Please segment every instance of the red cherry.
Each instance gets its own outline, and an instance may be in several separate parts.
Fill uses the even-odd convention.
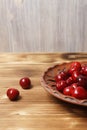
[[[66,95],[71,96],[74,89],[73,87],[69,86],[67,87],[65,87],[63,91],[63,94]]]
[[[78,85],[82,86],[86,86],[87,84],[87,77],[86,77],[82,75],[80,75],[79,77],[78,75],[77,81]]]
[[[72,77],[69,77],[66,81],[67,85],[71,85],[74,81],[73,81]]]
[[[31,85],[31,82],[29,78],[27,77],[25,77],[19,80],[21,81],[19,82],[22,88],[25,89],[29,89]]]
[[[86,90],[81,86],[79,86],[73,90],[72,96],[78,99],[86,99],[87,98],[86,95]]]
[[[86,76],[87,76],[87,66],[82,66],[81,73],[82,74]]]
[[[62,71],[58,74],[57,75],[55,78],[56,82],[61,81],[59,80],[63,80],[67,78],[67,72],[65,72],[64,70]]]
[[[59,73],[55,78],[55,81],[58,82],[63,79]]]
[[[75,82],[76,82],[78,77],[79,77],[80,73],[79,71],[75,71],[72,73],[72,77],[74,81]]]
[[[80,71],[81,70],[81,66],[80,62],[72,62],[71,67],[70,65],[69,73],[71,74],[75,71]]]
[[[77,70],[77,68],[76,67],[72,67],[72,69],[70,66],[69,73],[71,76],[73,72]]]
[[[63,70],[63,71],[60,72],[61,75],[63,79],[66,79],[68,75],[68,73],[67,72]]]
[[[19,96],[19,91],[17,89],[13,88],[9,88],[7,91],[7,95],[10,100],[13,101],[17,100]]]
[[[59,80],[61,81],[57,82],[56,86],[57,90],[62,91],[63,91],[63,90],[67,85],[65,81],[63,80]]]
[[[81,73],[83,76],[84,74],[83,75],[85,67],[84,64],[81,68],[80,74]]]
[[[71,67],[76,67],[79,71],[81,68],[81,63],[79,62],[72,62]]]

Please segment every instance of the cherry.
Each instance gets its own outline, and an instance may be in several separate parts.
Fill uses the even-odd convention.
[[[67,85],[65,80],[59,80],[61,81],[57,82],[56,86],[57,90],[62,91],[63,91],[63,90]]]
[[[17,100],[19,96],[19,91],[17,89],[13,88],[9,88],[7,91],[7,95],[10,100],[13,101]]]
[[[83,75],[84,75],[84,71],[85,67],[84,64],[81,68],[80,74],[81,73]]]
[[[70,65],[69,73],[72,75],[73,72],[76,71],[80,71],[81,70],[81,66],[80,62],[72,62],[71,67]]]
[[[74,89],[72,86],[67,86],[69,87],[65,87],[63,91],[63,94],[66,95],[71,96]]]
[[[86,86],[87,84],[87,77],[86,77],[82,75],[81,75],[77,77],[77,81],[78,85],[82,86]]]
[[[59,72],[55,78],[56,82],[61,81],[59,80],[63,80],[67,78],[67,74],[64,70],[60,72],[60,74]]]
[[[58,82],[63,79],[61,75],[59,74],[55,77],[55,81]]]
[[[78,77],[79,77],[80,73],[79,71],[74,71],[72,74],[72,78],[74,81],[75,82],[76,82]]]
[[[29,78],[27,77],[25,77],[19,80],[21,81],[19,83],[23,89],[29,89],[31,85],[31,82]]]
[[[72,62],[71,67],[76,67],[79,71],[81,68],[81,63],[79,62]]]
[[[73,90],[72,95],[74,97],[78,99],[86,99],[87,98],[86,91],[82,86],[79,86]]]
[[[65,79],[68,77],[68,73],[67,72],[63,70],[63,71],[60,72],[62,78]]]
[[[85,74],[87,77],[87,66],[85,66],[84,72],[84,76]]]
[[[81,73],[86,76],[87,76],[87,66],[82,66]]]
[[[70,85],[74,82],[72,77],[69,77],[66,81],[67,85]]]

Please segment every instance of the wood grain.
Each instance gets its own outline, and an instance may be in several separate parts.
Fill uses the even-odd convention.
[[[0,0],[0,52],[86,52],[87,50],[87,22],[87,14],[86,16],[87,8],[87,1],[85,0],[35,0]]]
[[[87,60],[87,53],[36,53],[22,53],[18,54],[14,53],[15,54],[9,53],[1,53],[0,56],[0,130],[50,130],[54,130],[58,129],[61,130],[86,130],[87,124],[87,108],[85,107],[81,107],[69,104],[55,98],[44,90],[40,82],[40,78],[43,72],[49,67],[55,64],[62,63],[60,62],[65,62],[75,60]],[[7,89],[11,87],[15,87],[20,91],[21,99],[15,102],[12,102],[7,98],[6,93]],[[20,87],[19,82],[20,78],[24,77],[26,76],[30,77],[32,84],[32,88],[29,90],[24,90]]]

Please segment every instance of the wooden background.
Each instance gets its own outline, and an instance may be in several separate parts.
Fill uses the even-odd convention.
[[[87,50],[87,0],[0,0],[0,52],[56,52],[60,51],[65,52],[86,52]]]

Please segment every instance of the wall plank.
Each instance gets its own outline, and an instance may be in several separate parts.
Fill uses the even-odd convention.
[[[87,32],[87,1],[85,0],[35,0],[0,0],[0,48],[0,52],[51,52],[56,52],[60,51],[67,52],[79,52],[81,51],[86,52],[87,50],[87,36],[86,38]]]

